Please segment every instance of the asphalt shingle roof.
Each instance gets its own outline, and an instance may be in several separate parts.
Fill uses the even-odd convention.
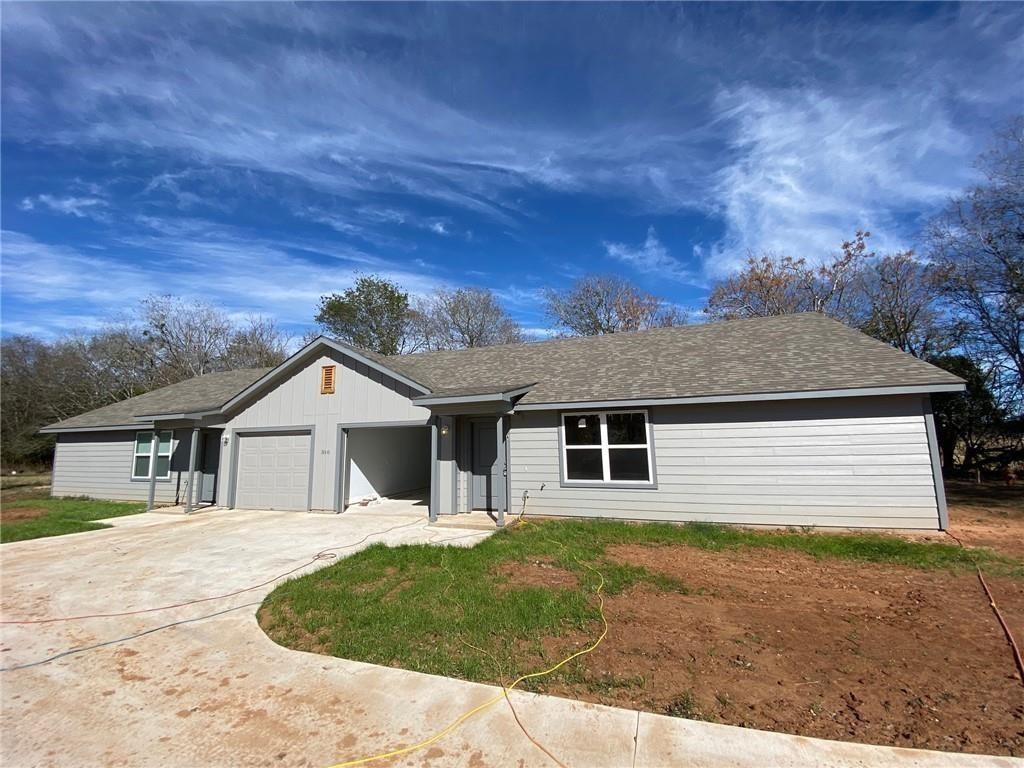
[[[819,314],[802,314],[657,329],[639,332],[387,357],[366,352],[360,354],[432,390],[431,397],[502,393],[536,382],[518,402],[526,404],[745,395],[887,387],[961,384],[960,378]],[[216,410],[273,369],[234,370],[195,378],[58,422],[45,429],[131,425],[135,416]]]
[[[960,378],[817,313],[801,314],[665,328],[639,332],[387,357],[387,366],[434,390],[502,391],[511,382],[538,382],[520,401],[524,404],[736,395],[842,389],[960,383]]]
[[[132,417],[162,414],[215,410],[271,370],[271,368],[243,369],[209,374],[184,381],[78,415],[50,425],[44,429],[67,429],[81,427],[136,425]]]

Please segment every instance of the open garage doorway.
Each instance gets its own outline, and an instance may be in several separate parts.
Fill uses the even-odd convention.
[[[340,465],[340,510],[344,511],[347,506],[367,503],[379,498],[405,499],[419,501],[426,505],[429,494],[431,453],[431,433],[428,425],[366,426],[350,425],[341,429],[339,457]]]

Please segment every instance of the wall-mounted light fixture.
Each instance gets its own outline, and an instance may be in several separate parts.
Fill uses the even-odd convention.
[[[222,437],[222,443],[225,447],[226,446],[228,445],[230,440],[228,436],[227,437],[226,435]]]
[[[446,437],[449,433],[449,428],[447,424],[442,424],[440,432],[442,437]]]

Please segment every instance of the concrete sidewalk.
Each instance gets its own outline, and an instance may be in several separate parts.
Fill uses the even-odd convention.
[[[430,737],[469,710],[501,692],[494,687],[289,650],[274,644],[258,627],[254,611],[273,584],[232,597],[150,614],[41,625],[6,625],[0,632],[0,663],[5,668],[38,661],[66,649],[110,641],[179,621],[187,623],[0,676],[3,717],[0,756],[4,765],[325,766],[407,746]],[[182,601],[243,588],[293,568],[320,568],[326,560],[304,566],[316,552],[334,545],[344,555],[380,540],[388,543],[429,542],[471,546],[489,533],[427,526],[422,508],[390,502],[336,516],[267,512],[214,511],[197,517],[125,518],[112,530],[5,545],[1,548],[3,618],[42,617],[133,609]],[[513,691],[511,699],[527,730],[564,764],[573,768],[660,766],[919,766],[1024,766],[1024,761],[846,744],[684,720]],[[546,766],[556,764],[525,737],[503,699],[428,747],[372,765],[453,766]]]

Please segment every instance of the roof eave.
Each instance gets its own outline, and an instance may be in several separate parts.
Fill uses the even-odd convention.
[[[558,401],[531,403],[517,403],[514,411],[549,410],[576,408],[608,408],[665,405],[679,405],[811,399],[946,393],[964,391],[967,386],[963,383],[952,383],[879,387],[867,387],[840,389],[731,394],[683,397]]]
[[[145,422],[150,423],[163,420],[198,420],[208,416],[215,416],[222,415],[223,410],[218,408],[193,411],[147,414],[133,416],[133,420],[137,422]]]
[[[510,403],[516,398],[528,392],[536,384],[531,384],[512,389],[501,391],[468,395],[455,395],[451,396],[437,395],[425,395],[413,398],[413,402],[418,405],[427,406],[472,404],[489,403]]]
[[[147,426],[152,427],[152,422],[145,423],[133,423],[110,425],[82,425],[76,426],[72,425],[64,426],[60,424],[49,425],[38,430],[39,434],[54,434],[78,432],[111,431],[117,431],[136,430]]]

